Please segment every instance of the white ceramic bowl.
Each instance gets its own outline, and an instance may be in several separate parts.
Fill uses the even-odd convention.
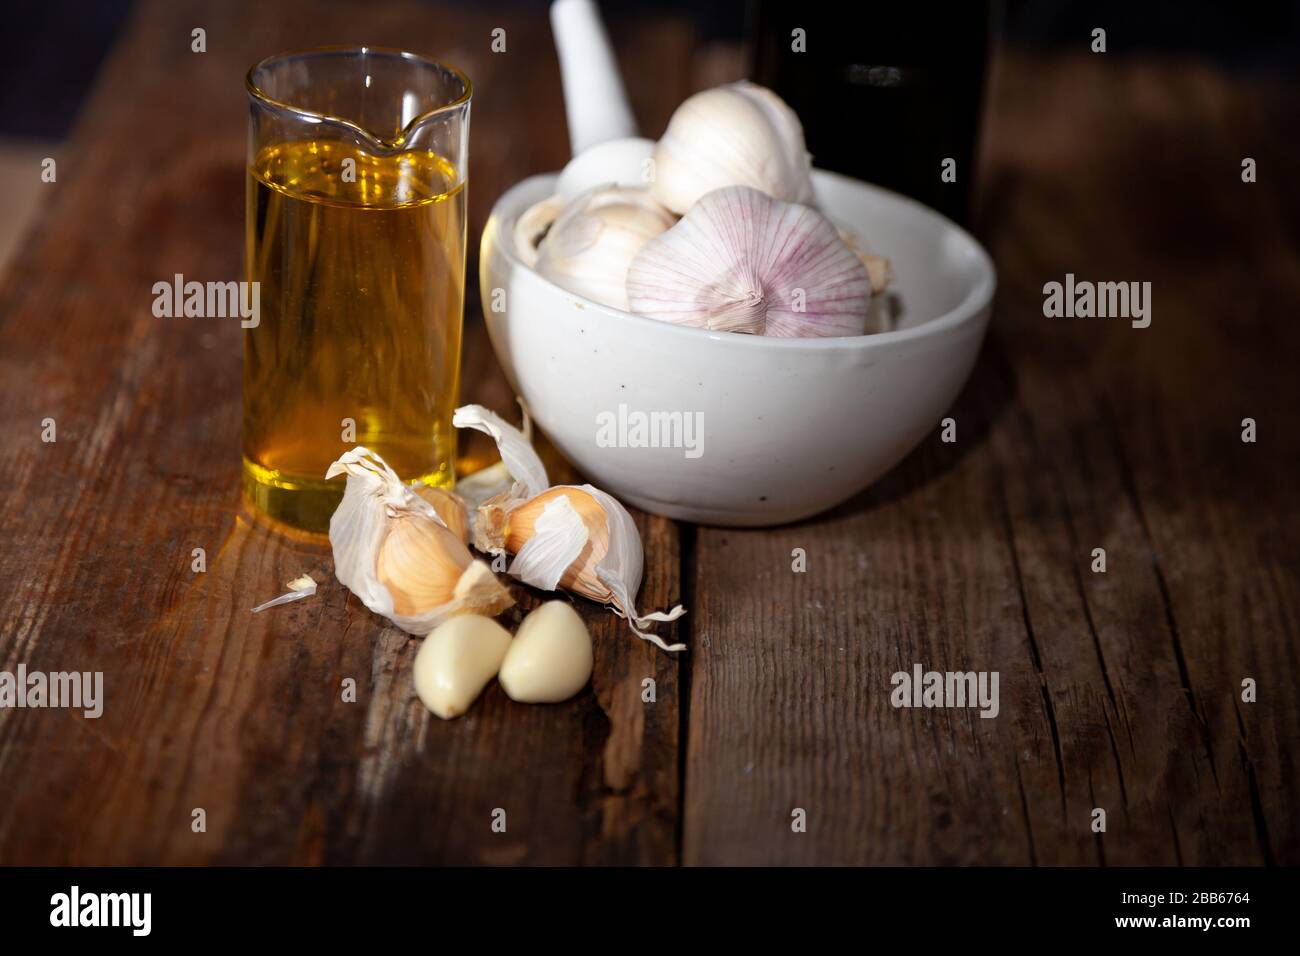
[[[534,176],[516,185],[498,200],[483,236],[480,264],[482,298],[490,337],[507,377],[552,443],[598,487],[648,512],[708,524],[750,526],[784,523],[816,514],[853,496],[889,470],[937,426],[969,375],[986,329],[996,282],[992,261],[978,242],[946,218],[906,197],[842,176],[818,170],[814,175],[819,205],[834,221],[855,231],[874,251],[891,259],[895,278],[886,294],[896,316],[893,331],[856,337],[789,339],[717,333],[663,323],[602,305],[561,289],[522,263],[514,244],[514,223],[525,210],[554,191],[555,175]],[[699,446],[684,448],[691,433],[661,431],[661,443],[677,439],[679,447],[637,447],[636,420],[653,412],[680,413],[701,424]],[[611,425],[621,419],[632,428],[617,437]]]

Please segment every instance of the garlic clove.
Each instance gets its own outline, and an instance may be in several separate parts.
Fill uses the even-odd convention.
[[[479,615],[469,614],[451,618],[430,633],[417,652],[413,668],[415,690],[425,707],[442,719],[451,719],[463,715],[499,670],[511,645],[511,635],[495,621]]]
[[[507,572],[520,580],[547,591],[555,590],[568,573],[572,585],[574,576],[570,571],[592,540],[592,525],[599,525],[599,517],[579,512],[574,500],[588,513],[594,506],[594,500],[573,490],[553,488],[506,518],[507,537],[504,545],[516,555]],[[538,503],[542,506],[540,515],[533,516]],[[603,546],[596,541],[591,547]]]
[[[464,543],[469,543],[469,526],[467,505],[459,494],[444,488],[422,485],[416,485],[413,490],[416,495],[431,505],[441,522]]]
[[[330,536],[337,578],[373,612],[383,615],[408,633],[424,635],[453,615],[472,612],[496,615],[514,603],[510,593],[481,561],[476,561],[460,538],[443,523],[433,506],[406,487],[381,457],[361,446],[345,454],[328,469],[327,476],[348,475],[343,499],[330,520]]]
[[[815,203],[811,174],[811,163],[805,145],[802,127],[795,112],[772,91],[752,83],[742,82],[706,90],[687,99],[676,109],[654,151],[654,177],[651,193],[668,209],[682,216],[707,193],[726,186],[741,185],[755,188],[777,199],[811,205]]]
[[[414,618],[427,609],[439,607],[451,601],[462,574],[473,560],[452,531],[428,517],[418,513],[399,513],[391,518],[388,530],[377,553],[376,578],[388,590],[395,614]]]
[[[611,307],[627,311],[626,275],[629,264],[646,242],[667,230],[676,219],[643,189],[606,185],[595,187],[574,198],[556,220],[539,246],[535,267],[538,273],[566,290]]]
[[[646,244],[633,261],[626,276],[630,311],[664,321],[706,329],[785,337],[819,337],[861,335],[865,330],[872,289],[867,269],[826,218],[810,207],[778,201],[751,187],[733,186],[708,193],[672,228]]]
[[[527,703],[557,703],[573,697],[588,683],[593,669],[593,646],[590,634],[580,615],[565,601],[550,601],[533,610],[521,624],[501,664],[498,679],[503,689],[512,700]]]

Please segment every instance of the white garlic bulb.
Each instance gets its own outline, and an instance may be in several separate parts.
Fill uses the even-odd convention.
[[[627,274],[627,288],[630,311],[664,321],[701,328],[780,337],[817,337],[862,335],[865,330],[872,289],[867,269],[826,218],[810,207],[778,201],[751,187],[737,186],[716,190],[702,198],[673,228],[646,244],[634,259]]]
[[[535,268],[543,276],[566,290],[615,308],[627,310],[625,279],[629,263],[647,241],[661,234],[673,224],[675,218],[655,200],[646,189],[603,185],[588,190],[572,200],[555,221],[539,245]]]
[[[511,646],[511,635],[495,621],[479,615],[468,614],[450,618],[427,636],[417,653],[413,668],[414,685],[418,696],[428,709],[443,720],[462,716],[500,669]]]
[[[656,199],[673,212],[683,216],[702,196],[716,189],[734,185],[750,186],[778,199],[810,205],[814,204],[810,157],[806,150],[802,127],[795,112],[772,91],[747,81],[709,89],[690,97],[676,109],[654,151],[654,178],[651,190]]]
[[[475,560],[462,540],[446,525],[430,503],[413,493],[379,455],[359,445],[332,464],[325,477],[348,476],[343,499],[331,518],[329,532],[337,578],[372,611],[382,615],[410,634],[425,635],[450,616],[471,612],[495,615],[513,604],[513,598],[482,561]]]
[[[585,686],[593,670],[593,644],[586,625],[571,605],[563,601],[550,601],[533,610],[521,624],[501,664],[498,678],[502,688],[515,701],[527,703],[556,703],[571,698]]]

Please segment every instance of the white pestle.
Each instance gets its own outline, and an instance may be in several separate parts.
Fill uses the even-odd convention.
[[[643,186],[649,182],[653,141],[636,136],[637,128],[610,43],[594,0],[555,0],[549,12],[558,52],[572,155],[557,183],[557,192],[567,199],[601,183]]]

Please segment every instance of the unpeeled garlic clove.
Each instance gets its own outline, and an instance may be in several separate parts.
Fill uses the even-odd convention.
[[[634,634],[670,651],[686,649],[682,644],[667,645],[662,639],[643,629],[650,622],[675,620],[686,612],[680,605],[667,612],[637,613],[634,602],[642,581],[644,554],[639,532],[629,513],[616,499],[590,485],[549,487],[544,466],[525,435],[482,406],[465,406],[454,411],[453,424],[477,429],[492,435],[506,467],[515,480],[511,489],[488,499],[477,508],[472,524],[475,548],[488,553],[508,552],[516,556],[507,571],[511,576],[547,591],[561,587],[611,606],[614,613],[627,619]]]
[[[590,485],[557,486],[527,501],[489,501],[480,507],[476,545],[482,550],[503,550],[515,556],[506,572],[521,581],[544,590],[561,588],[610,606],[616,615],[626,618],[633,633],[668,651],[685,650],[684,644],[669,645],[645,628],[650,622],[675,620],[686,612],[680,605],[668,612],[637,613],[634,602],[643,578],[643,546],[634,520],[616,499]]]
[[[539,245],[535,267],[538,273],[566,290],[615,308],[627,310],[626,274],[632,259],[646,243],[673,225],[674,217],[644,189],[603,185],[589,190],[574,198],[555,221]]]
[[[573,697],[587,684],[593,670],[593,650],[591,637],[583,620],[566,601],[552,601],[543,604],[526,616],[502,661],[498,678],[502,687],[513,700],[526,703],[556,703]]]
[[[703,198],[671,229],[647,243],[633,261],[626,279],[631,311],[663,321],[706,329],[782,337],[819,337],[861,335],[865,329],[872,288],[866,268],[826,218],[810,207],[774,200],[754,188],[738,186],[716,190]]]
[[[706,90],[687,99],[676,109],[655,148],[652,193],[668,209],[682,216],[707,193],[726,186],[741,185],[755,188],[777,199],[811,205],[815,202],[811,176],[811,163],[805,145],[802,127],[795,112],[772,91],[752,83],[742,82]]]
[[[415,690],[426,708],[442,719],[450,719],[463,715],[500,669],[511,645],[511,635],[496,622],[480,615],[468,614],[450,618],[428,635],[417,653],[413,668]]]
[[[431,505],[442,523],[463,542],[469,544],[469,524],[466,504],[459,494],[444,488],[422,485],[418,485],[413,488],[415,494]]]
[[[329,535],[333,551],[336,577],[368,607],[411,634],[424,635],[453,615],[473,612],[494,615],[513,604],[513,598],[483,562],[475,560],[463,542],[447,527],[430,504],[412,492],[378,455],[360,446],[342,455],[327,471],[327,479],[346,473],[347,483],[341,503],[331,518]]]

